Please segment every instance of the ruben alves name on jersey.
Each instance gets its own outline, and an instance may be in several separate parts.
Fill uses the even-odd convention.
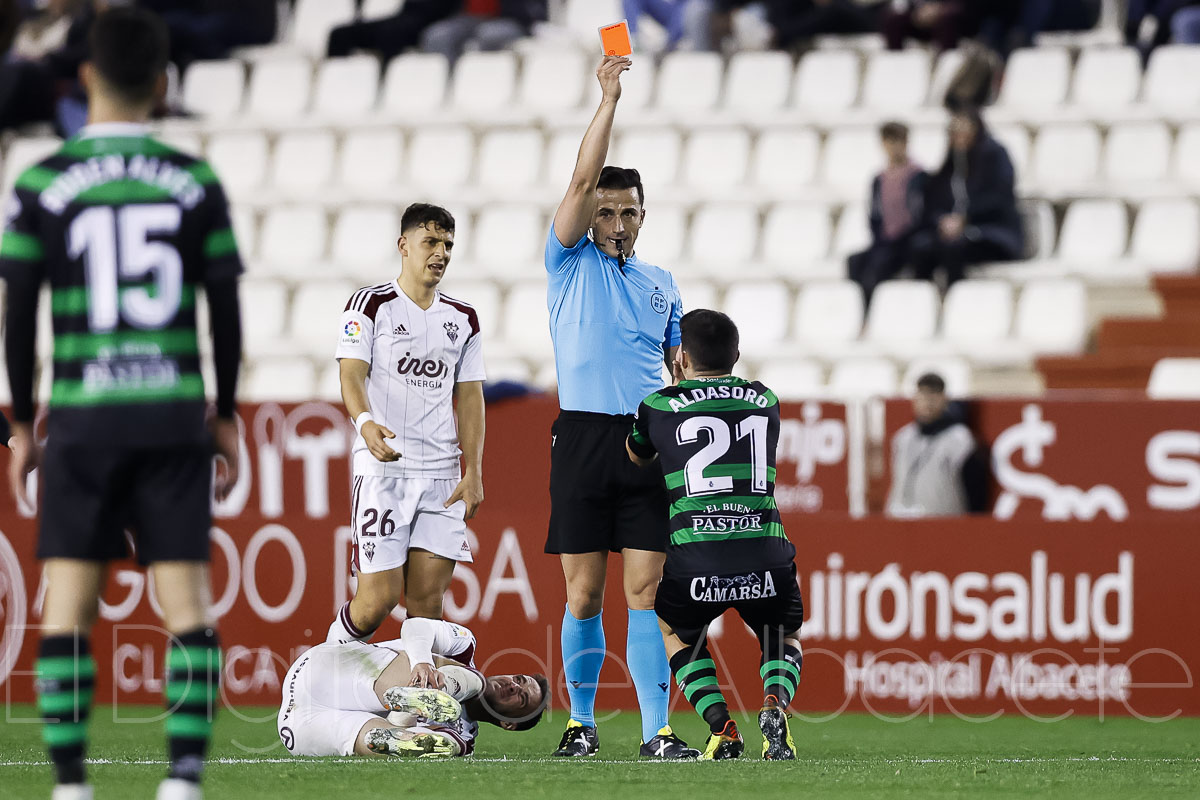
[[[628,444],[643,459],[658,453],[671,501],[670,510],[671,535],[666,568],[671,574],[690,576],[730,574],[783,567],[794,561],[795,549],[784,532],[774,496],[780,418],[778,399],[764,384],[731,377],[690,380],[653,392],[640,404]]]

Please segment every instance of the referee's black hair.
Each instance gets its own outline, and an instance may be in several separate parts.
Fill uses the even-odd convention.
[[[680,322],[681,348],[690,357],[695,372],[708,373],[729,373],[740,357],[740,337],[737,327],[730,317],[721,312],[707,309],[696,309],[684,315]]]
[[[161,18],[148,10],[124,5],[104,11],[97,16],[88,33],[89,60],[106,84],[124,100],[135,103],[144,103],[153,99],[157,85],[167,66],[169,54],[169,37],[167,27]]]
[[[450,233],[455,232],[455,221],[453,215],[443,207],[426,203],[414,203],[407,207],[402,216],[401,223],[401,234],[407,232],[418,226],[431,223]]]
[[[601,171],[597,184],[597,189],[636,189],[639,205],[644,206],[644,190],[640,174],[637,169],[606,166]]]

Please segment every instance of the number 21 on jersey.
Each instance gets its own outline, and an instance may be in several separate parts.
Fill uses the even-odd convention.
[[[680,445],[699,442],[702,431],[707,434],[708,442],[688,460],[685,466],[685,486],[688,497],[727,493],[733,491],[734,479],[727,475],[705,477],[704,470],[728,454],[732,441],[730,426],[720,418],[708,416],[687,417],[678,427],[676,437]],[[767,445],[768,419],[763,416],[747,416],[737,423],[733,431],[737,441],[749,437],[751,454],[751,488],[753,492],[763,494],[767,493]]]

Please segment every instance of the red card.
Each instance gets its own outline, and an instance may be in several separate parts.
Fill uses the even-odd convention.
[[[628,56],[632,54],[632,46],[627,21],[623,20],[621,22],[599,28],[603,51],[606,56]]]

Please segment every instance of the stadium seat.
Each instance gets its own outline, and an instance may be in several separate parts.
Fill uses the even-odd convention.
[[[810,359],[779,359],[771,358],[763,363],[756,373],[756,379],[773,391],[780,399],[786,402],[802,401],[816,399],[822,396],[824,384],[823,377],[824,369],[820,362]]]
[[[1200,193],[1200,134],[1200,123],[1191,123],[1181,127],[1175,141],[1175,147],[1171,171],[1173,177],[1188,186],[1193,193]]]
[[[518,105],[533,111],[545,113],[562,113],[578,108],[583,98],[590,65],[578,51],[541,51],[529,52],[524,58],[518,92]]]
[[[657,80],[657,69],[652,59],[639,59],[630,70],[622,74],[621,80],[622,88],[620,106],[628,124],[640,122],[634,112],[649,111]],[[599,82],[593,77],[586,82],[587,89],[584,102],[585,108],[594,109],[601,99],[602,91]]]
[[[1107,117],[1120,116],[1136,100],[1142,80],[1142,67],[1138,51],[1132,47],[1113,47],[1109,48],[1085,48],[1081,51],[1074,75],[1071,96],[1073,104],[1090,114],[1100,113]]]
[[[1018,208],[1025,234],[1025,244],[1022,257],[1026,259],[1048,259],[1054,251],[1056,239],[1055,230],[1056,225],[1053,207],[1048,201],[1037,199],[1018,200]]]
[[[207,159],[221,180],[226,192],[235,199],[248,197],[260,189],[265,179],[269,160],[268,142],[265,136],[260,133],[247,131],[215,134],[210,138],[206,149]]]
[[[280,402],[289,403],[310,401],[313,397],[316,387],[316,378],[312,362],[306,358],[273,358],[261,360],[255,363],[241,386],[241,399],[250,402]],[[336,329],[329,339],[336,343]]]
[[[243,260],[253,259],[256,254],[258,235],[257,219],[252,209],[244,205],[233,205],[230,210],[232,226],[240,255]]]
[[[287,274],[306,269],[313,270],[326,254],[327,222],[324,210],[317,206],[305,206],[278,206],[270,208],[265,215],[262,226],[259,257],[275,270]]]
[[[341,316],[350,297],[359,286],[356,282],[323,280],[305,282],[297,288],[292,302],[289,325],[289,333],[295,344],[304,354],[324,360],[331,357],[336,347],[339,333]]]
[[[977,346],[1003,341],[1009,336],[1014,312],[1012,284],[1002,280],[963,280],[953,284],[948,291],[944,300],[941,340],[953,350],[970,355]]]
[[[1140,206],[1131,236],[1130,254],[1134,261],[1153,271],[1160,272],[1192,271],[1200,267],[1200,208],[1193,199],[1158,199],[1147,201]]]
[[[551,357],[553,352],[549,329],[549,314],[547,304],[547,292],[545,280],[541,279],[519,283],[511,288],[507,297],[504,310],[503,342],[516,353],[520,355],[541,360]]]
[[[768,115],[781,109],[787,101],[794,70],[792,59],[787,53],[776,51],[765,52],[741,51],[732,55],[726,70],[722,106],[726,111],[733,112],[738,116]]]
[[[945,382],[947,395],[952,398],[965,398],[971,394],[972,370],[970,362],[964,358],[953,356],[944,356],[940,357],[922,357],[910,361],[901,380],[901,393],[907,396],[915,395],[918,381],[924,374],[932,373],[939,375]]]
[[[625,14],[620,0],[566,0],[561,17],[565,26],[579,39],[593,42],[597,40],[597,30],[601,27],[623,19]]]
[[[962,65],[964,57],[963,51],[957,49],[942,52],[937,58],[933,68],[929,88],[927,104],[932,107],[943,107],[946,93],[952,80]]]
[[[944,162],[947,152],[947,137],[945,125],[921,125],[910,129],[908,148],[910,158],[929,172],[936,172]]]
[[[1040,130],[1034,147],[1033,160],[1033,171],[1036,183],[1040,191],[1055,196],[1068,195],[1084,191],[1095,184],[1098,173],[1101,145],[1099,132],[1093,125],[1074,123],[1045,125]]]
[[[155,139],[185,154],[197,157],[202,157],[204,151],[202,138],[199,133],[182,130],[178,128],[168,128],[154,133]]]
[[[873,295],[866,322],[865,337],[867,341],[889,353],[908,354],[919,350],[928,340],[932,339],[937,329],[939,301],[937,288],[930,281],[890,280],[879,284]]]
[[[1172,138],[1168,127],[1160,122],[1134,122],[1114,125],[1109,131],[1104,150],[1103,172],[1111,191],[1117,194],[1128,194],[1138,189],[1154,193],[1162,192],[1162,184],[1169,181],[1169,173]]]
[[[1159,113],[1172,117],[1194,118],[1200,110],[1200,82],[1195,77],[1200,74],[1200,48],[1189,45],[1168,45],[1154,49],[1145,73],[1143,93],[1145,102]]]
[[[1029,346],[1038,354],[1074,354],[1082,351],[1088,332],[1087,293],[1082,282],[1072,279],[1043,279],[1028,282],[1018,298],[1015,317],[1015,331],[1017,340]]]
[[[340,372],[340,363],[334,362],[320,369],[316,381],[313,399],[336,404],[342,402]]]
[[[1066,99],[1071,75],[1070,55],[1065,48],[1050,47],[1018,48],[1009,57],[997,103],[1006,110],[1026,118],[1049,114],[1062,106]]]
[[[400,181],[404,145],[401,132],[394,129],[367,129],[350,131],[343,140],[340,150],[337,177],[338,183],[347,190],[356,191],[366,190],[393,191]]]
[[[503,192],[526,187],[537,183],[540,179],[543,153],[543,139],[540,131],[533,128],[493,130],[483,136],[479,149],[478,185],[484,188]]]
[[[931,63],[928,51],[916,47],[903,50],[875,52],[870,55],[862,88],[862,107],[881,114],[892,114],[911,111],[923,105],[929,93]]]
[[[694,192],[700,191],[719,196],[745,183],[750,153],[750,136],[742,129],[723,130],[702,130],[691,133],[684,150],[682,175],[683,183]]]
[[[182,87],[182,106],[189,112],[211,120],[226,119],[236,116],[241,109],[245,85],[245,72],[241,61],[227,60],[197,61],[191,64],[184,73]]]
[[[724,69],[720,54],[713,52],[693,52],[677,51],[666,54],[659,67],[656,107],[673,114],[686,113],[701,113],[709,111],[716,107]]]
[[[333,176],[336,146],[334,135],[326,131],[285,132],[278,138],[273,152],[270,173],[270,186],[290,196],[312,194],[329,183]]]
[[[820,115],[845,111],[853,105],[859,93],[860,67],[858,54],[847,50],[818,50],[807,53],[800,61],[792,96],[791,105],[805,112]]]
[[[502,305],[499,287],[492,281],[466,279],[457,275],[453,263],[448,277],[438,288],[446,296],[469,304],[475,308],[486,351],[491,341],[498,335],[501,328]]]
[[[333,228],[330,256],[337,274],[363,274],[354,268],[366,266],[374,268],[396,260],[396,272],[399,268],[396,242],[399,236],[399,214],[397,209],[390,205],[357,205],[342,207]]]
[[[648,129],[631,131],[620,136],[615,149],[615,160],[610,154],[610,162],[638,169],[648,193],[652,187],[660,192],[673,188],[677,176],[681,147],[679,134],[670,129]],[[566,175],[563,186],[564,192],[566,187]]]
[[[470,130],[464,127],[439,128],[421,127],[411,137],[409,149],[409,174],[412,182],[423,188],[444,190],[463,186],[471,174],[474,150],[474,141]]]
[[[546,162],[543,176],[546,188],[554,193],[565,192],[574,169],[585,128],[568,127],[554,132],[547,147]],[[616,148],[610,148],[611,153]]]
[[[1200,358],[1165,358],[1157,361],[1152,369],[1147,386],[1147,394],[1153,399],[1200,400]]]
[[[377,98],[380,79],[380,60],[372,55],[359,55],[345,58],[329,59],[320,64],[317,74],[313,107],[313,113],[323,118],[335,119],[342,122],[369,114],[374,108]]]
[[[253,358],[285,352],[287,348],[287,340],[284,335],[288,318],[287,290],[284,284],[276,281],[244,280],[240,288],[240,300],[243,307],[253,313],[242,313],[243,346],[246,356]]]
[[[761,238],[761,260],[775,267],[776,273],[783,277],[792,277],[805,271],[805,266],[810,262],[820,261],[828,257],[832,233],[829,209],[823,206],[808,204],[780,204],[771,209],[765,217]]]
[[[718,308],[716,287],[711,282],[693,279],[680,279],[677,283],[685,312],[700,308],[714,309]]]
[[[1122,202],[1110,199],[1085,199],[1072,202],[1067,209],[1059,241],[1057,257],[1070,265],[1084,266],[1100,262],[1110,262],[1121,257],[1125,252],[1129,227],[1128,215]]]
[[[334,27],[353,21],[355,14],[355,0],[297,0],[292,20],[291,33],[291,42],[310,56],[323,56],[326,51],[329,33]]]
[[[300,116],[309,106],[312,78],[312,67],[307,60],[299,58],[281,58],[260,61],[255,64],[250,79],[247,110],[248,115],[269,123],[278,124]]]
[[[756,267],[756,249],[759,227],[759,213],[755,205],[715,203],[700,207],[693,216],[688,242],[690,247],[688,260],[696,265],[702,274],[727,282],[733,282],[745,271]]]
[[[682,206],[655,203],[648,212],[634,247],[637,254],[650,263],[671,269],[677,264],[683,255],[687,231],[687,214]]]
[[[1018,186],[1028,178],[1031,151],[1032,147],[1029,133],[1023,126],[1014,124],[999,124],[991,127],[991,132],[994,137],[1007,151],[1015,169]]]
[[[480,212],[471,249],[476,254],[475,259],[496,275],[513,278],[529,277],[543,273],[540,263],[548,229],[544,223],[542,211],[537,207],[512,204],[487,206]]]
[[[754,152],[750,169],[750,180],[755,187],[766,189],[779,197],[793,198],[797,188],[811,184],[815,177],[820,144],[817,132],[809,128],[799,130],[765,131],[759,135]]]
[[[778,348],[786,339],[789,328],[789,314],[791,310],[791,293],[782,281],[763,281],[731,285],[726,294],[722,310],[729,315],[738,326],[740,335],[740,347],[743,357],[752,360],[768,360],[778,354]]]
[[[384,112],[391,118],[407,119],[413,115],[412,100],[416,86],[420,87],[419,92],[422,106],[428,107],[417,111],[433,116],[443,103],[449,82],[449,65],[445,57],[436,53],[405,53],[392,59],[387,68],[384,79],[383,94],[381,105]]]
[[[455,66],[452,85],[452,106],[459,112],[474,117],[485,117],[510,106],[515,90],[517,64],[515,54],[510,51],[493,52],[469,52],[460,57]]]
[[[831,372],[828,385],[828,393],[838,399],[863,399],[873,397],[890,397],[897,394],[898,386],[898,372],[896,366],[889,360],[882,358],[850,358],[836,361]]]
[[[884,165],[884,157],[875,128],[851,127],[834,129],[827,138],[824,151],[821,158],[821,183],[844,196],[867,198],[870,192],[871,181]]]
[[[850,254],[861,251],[868,247],[871,242],[871,236],[866,206],[860,203],[851,203],[844,207],[839,217],[836,225],[832,255],[839,259],[843,259]]]
[[[818,281],[806,283],[800,291],[794,316],[793,337],[804,349],[819,352],[844,349],[849,343],[857,339],[862,328],[864,313],[862,293],[858,284],[847,280],[833,281]]]

